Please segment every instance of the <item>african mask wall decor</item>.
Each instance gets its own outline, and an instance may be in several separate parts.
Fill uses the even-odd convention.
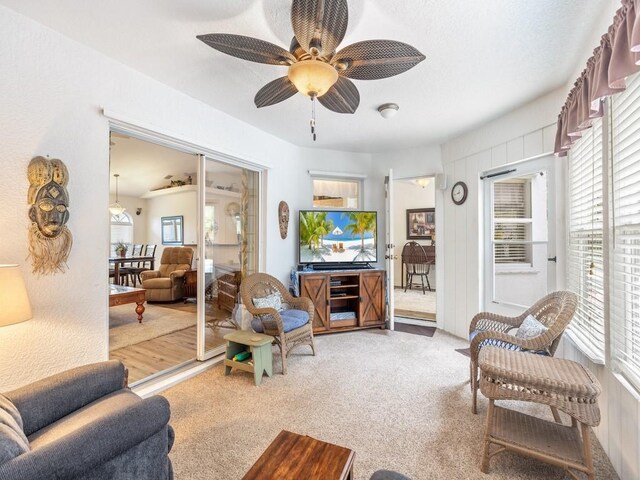
[[[72,237],[71,233],[66,225],[69,218],[69,196],[66,188],[69,176],[67,168],[61,160],[55,159],[50,159],[39,156],[32,159],[28,167],[28,177],[30,184],[28,195],[30,225],[29,230],[29,256],[31,260],[33,272],[40,275],[63,273],[67,267],[66,262],[72,246]]]
[[[289,209],[288,204],[284,201],[279,202],[278,212],[280,233],[282,240],[287,238],[289,218]]]

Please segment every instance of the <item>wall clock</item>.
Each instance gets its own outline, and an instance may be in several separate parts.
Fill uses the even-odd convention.
[[[451,192],[451,197],[453,202],[457,205],[461,205],[465,202],[467,198],[468,190],[467,185],[463,181],[459,181],[453,185]]]

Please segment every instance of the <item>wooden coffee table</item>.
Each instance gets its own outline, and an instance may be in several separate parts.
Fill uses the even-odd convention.
[[[317,480],[353,480],[353,464],[355,452],[347,448],[283,430],[275,439],[243,478],[243,480],[275,480],[294,479]]]
[[[110,285],[109,303],[109,307],[117,306],[122,304],[135,303],[136,305],[135,311],[139,323],[142,323],[143,318],[143,314],[145,310],[144,303],[146,300],[146,289],[130,287],[121,285],[114,285]]]

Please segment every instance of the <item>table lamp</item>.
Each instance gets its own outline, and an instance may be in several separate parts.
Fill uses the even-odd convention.
[[[32,313],[30,304],[23,278],[18,265],[0,265],[0,306],[0,327],[25,321],[32,318]]]

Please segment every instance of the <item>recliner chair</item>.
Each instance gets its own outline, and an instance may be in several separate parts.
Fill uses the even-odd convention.
[[[120,361],[108,361],[72,369],[0,395],[0,478],[7,480],[39,479],[98,480],[134,478],[138,480],[173,480],[172,465],[168,456],[174,440],[173,430],[168,424],[170,416],[169,402],[162,396],[142,399],[126,387],[126,370]]]
[[[193,257],[193,250],[188,247],[168,247],[163,250],[159,269],[153,271],[149,270],[141,272],[140,275],[142,282],[141,288],[147,289],[146,298],[147,302],[165,301],[165,302],[178,300],[184,297],[185,272],[191,269],[191,265]]]

